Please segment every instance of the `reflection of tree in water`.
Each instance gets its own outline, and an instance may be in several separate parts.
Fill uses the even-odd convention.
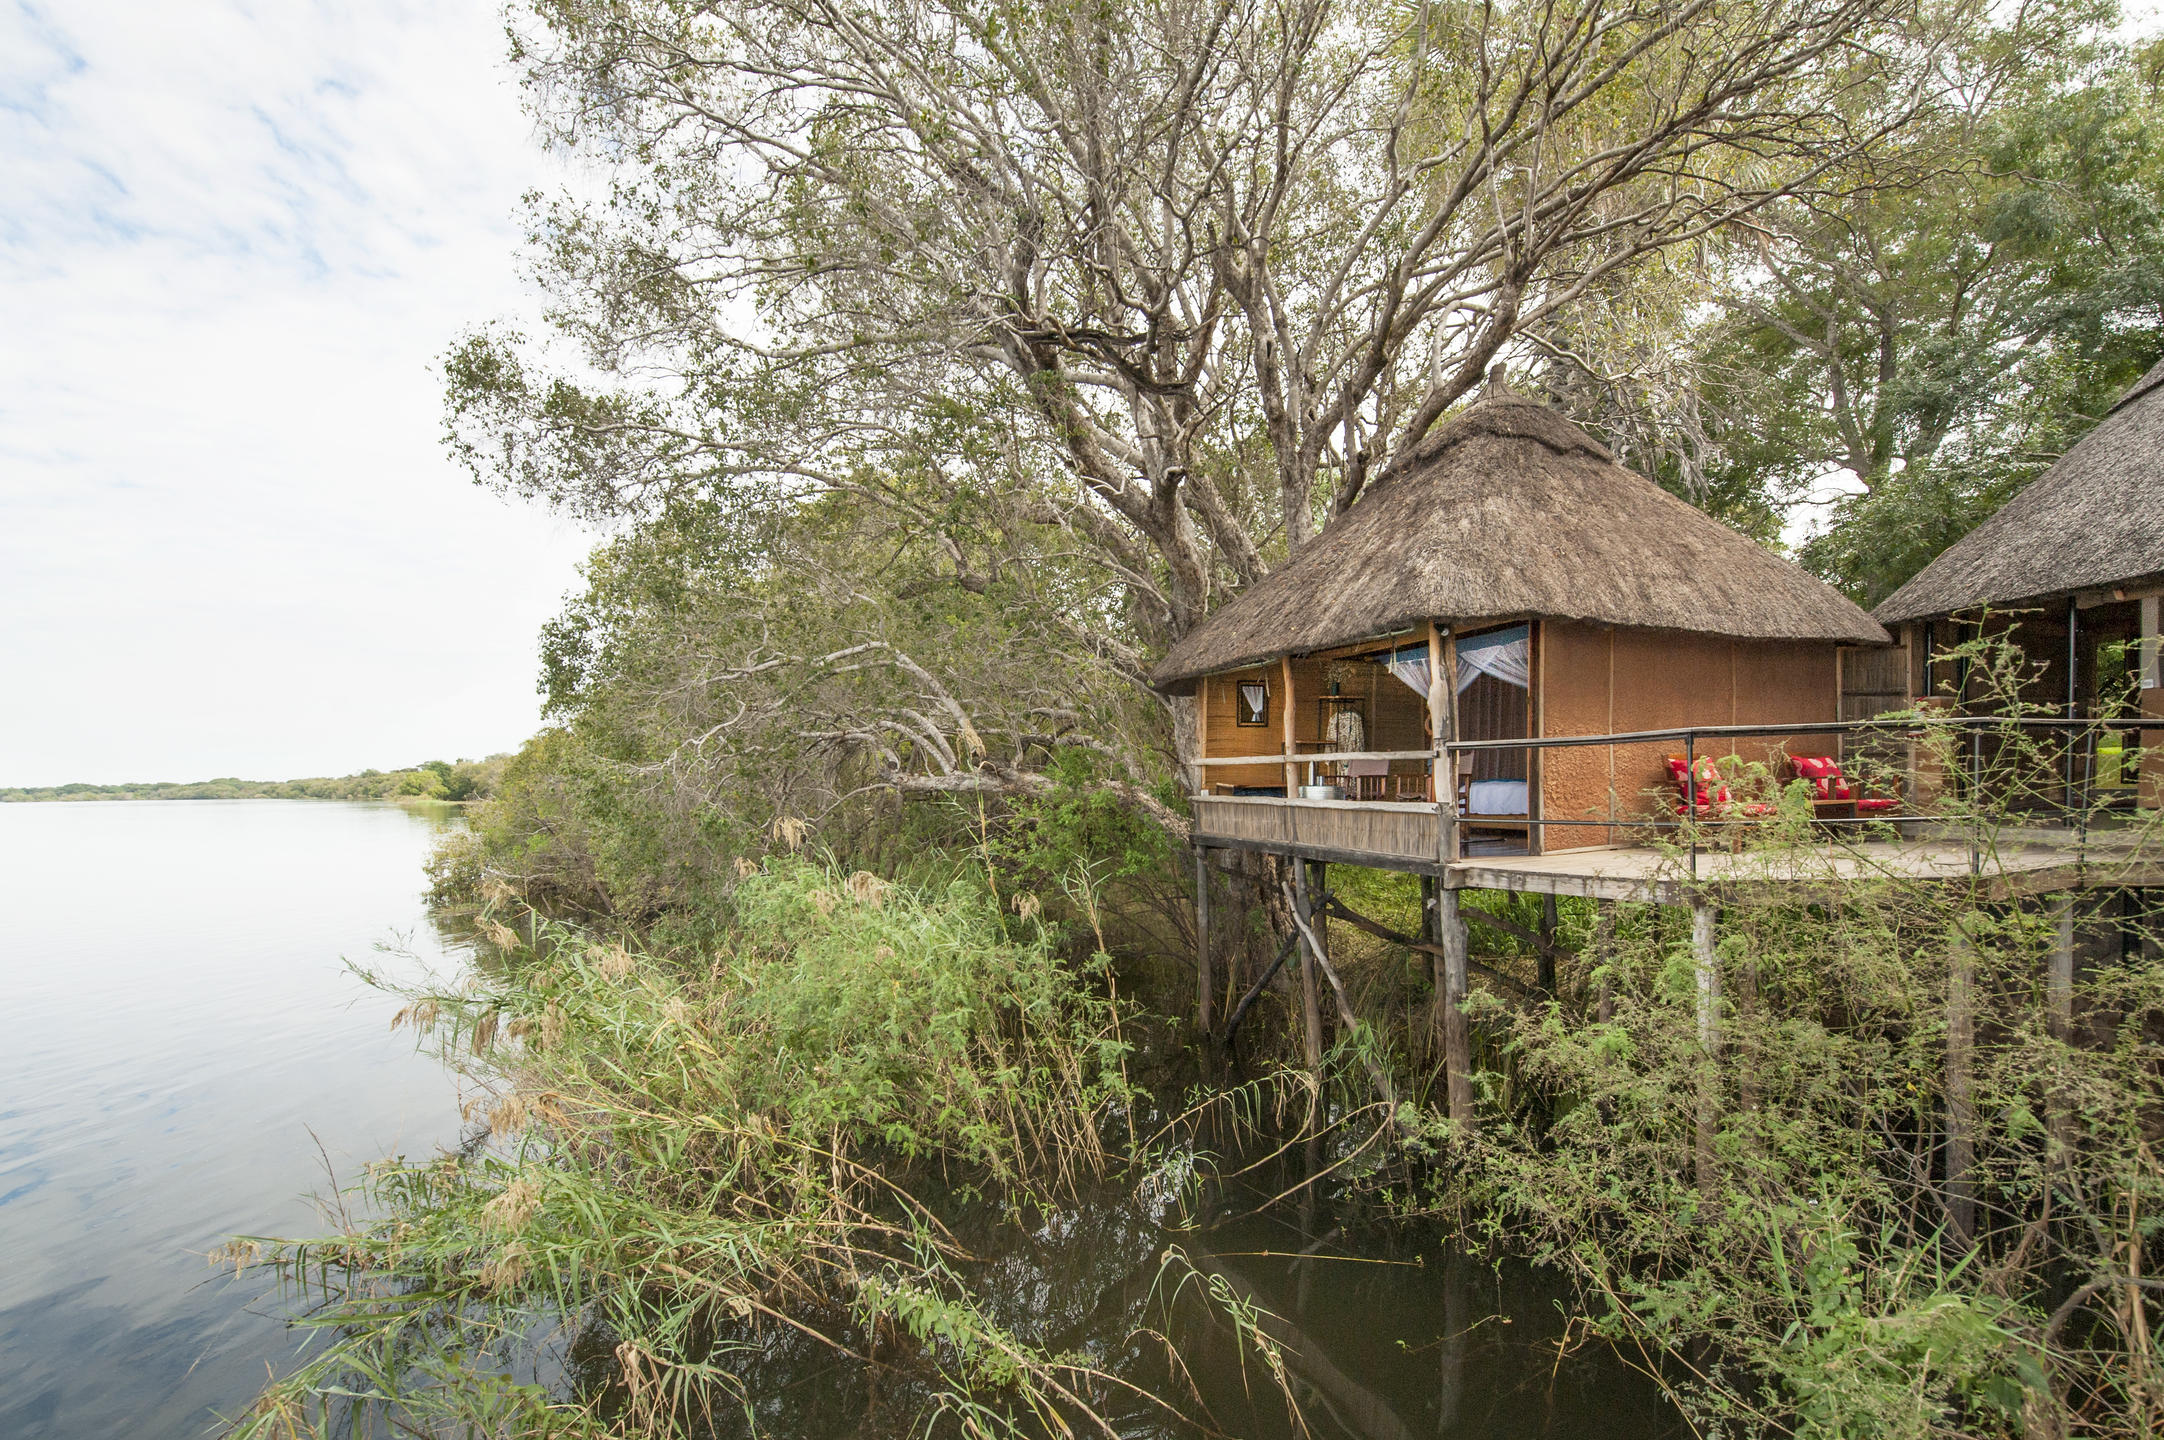
[[[1046,1353],[1072,1355],[1180,1408],[1188,1421],[1133,1393],[1102,1385],[1085,1397],[1122,1437],[1292,1437],[1301,1433],[1392,1440],[1428,1435],[1654,1437],[1685,1433],[1653,1383],[1598,1345],[1558,1355],[1568,1297],[1557,1278],[1513,1261],[1496,1267],[1477,1257],[1406,1239],[1403,1225],[1364,1225],[1358,1212],[1290,1198],[1258,1211],[1258,1204],[1298,1184],[1303,1161],[1296,1151],[1231,1185],[1207,1184],[1181,1204],[1150,1203],[1131,1189],[1106,1184],[1059,1210],[1009,1218],[990,1206],[951,1206],[939,1216],[971,1259],[954,1270],[986,1317]],[[749,1406],[692,1429],[716,1437],[896,1436],[952,1429],[933,1421],[939,1379],[916,1342],[891,1332],[870,1335],[842,1312],[801,1317],[872,1364],[783,1326],[728,1323],[707,1336],[706,1357],[735,1377]],[[610,1396],[616,1384],[615,1335],[591,1326],[571,1342],[565,1375],[574,1394]],[[1254,1346],[1210,1289],[1233,1298],[1285,1358],[1290,1405]]]

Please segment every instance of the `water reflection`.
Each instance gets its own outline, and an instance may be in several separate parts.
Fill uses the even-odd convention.
[[[1235,1184],[1165,1187],[1109,1185],[1074,1205],[1018,1223],[992,1208],[944,1208],[939,1216],[974,1262],[959,1268],[991,1321],[1045,1352],[1076,1356],[1118,1382],[1084,1387],[1088,1404],[1128,1440],[1186,1440],[1229,1435],[1247,1440],[1571,1437],[1586,1440],[1683,1440],[1690,1432],[1651,1378],[1608,1347],[1566,1334],[1572,1297],[1552,1274],[1455,1250],[1435,1236],[1315,1199],[1264,1204],[1299,1179],[1299,1150],[1248,1175]],[[867,1335],[841,1314],[812,1318],[851,1349],[875,1357],[869,1368],[793,1330],[747,1325],[717,1333],[711,1358],[742,1381],[746,1413],[716,1416],[709,1434],[800,1440],[925,1433],[935,1391],[919,1347],[899,1334]],[[592,1328],[571,1340],[565,1381],[575,1393],[621,1404],[611,1333]],[[1282,1386],[1246,1326],[1262,1331],[1285,1363]],[[1068,1414],[1072,1434],[1094,1433],[1078,1414]]]
[[[236,801],[0,805],[0,1016],[8,1041],[0,1050],[0,1434],[15,1440],[201,1436],[216,1410],[239,1409],[295,1343],[269,1305],[249,1305],[261,1282],[220,1283],[202,1257],[232,1232],[311,1232],[321,1225],[307,1197],[326,1188],[326,1166],[345,1176],[382,1154],[424,1154],[458,1138],[454,1085],[438,1065],[386,1026],[395,1006],[354,982],[342,960],[453,964],[420,904],[421,862],[442,819],[383,805]],[[396,931],[409,938],[414,961],[373,955],[373,945]]]

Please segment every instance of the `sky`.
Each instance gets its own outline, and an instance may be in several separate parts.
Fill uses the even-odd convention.
[[[493,0],[371,4],[0,0],[0,785],[338,774],[512,749],[538,726],[536,634],[561,603],[595,537],[532,506],[483,492],[443,453],[439,359],[461,330],[500,317],[531,320],[538,302],[519,282],[519,195],[572,178],[536,142],[520,104]]]

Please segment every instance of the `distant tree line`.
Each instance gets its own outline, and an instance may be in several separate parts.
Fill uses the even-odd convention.
[[[49,787],[0,787],[0,803],[128,800],[285,799],[354,800],[394,800],[415,799],[453,802],[486,799],[495,794],[508,757],[500,755],[480,760],[431,760],[411,767],[388,771],[369,769],[347,776],[264,781],[225,777],[189,782],[72,783]]]

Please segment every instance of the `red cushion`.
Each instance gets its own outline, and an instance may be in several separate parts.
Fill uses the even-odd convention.
[[[1798,777],[1811,782],[1815,799],[1822,802],[1849,801],[1855,797],[1839,765],[1832,757],[1816,756],[1799,756],[1791,758],[1791,768]]]
[[[1896,808],[1898,801],[1890,798],[1866,798],[1855,801],[1858,812],[1878,813]]]
[[[1714,761],[1708,757],[1699,757],[1695,763],[1698,785],[1695,795],[1686,777],[1692,767],[1683,756],[1671,756],[1666,759],[1672,782],[1684,795],[1686,803],[1696,803],[1702,808],[1709,804],[1728,804],[1731,798]]]

